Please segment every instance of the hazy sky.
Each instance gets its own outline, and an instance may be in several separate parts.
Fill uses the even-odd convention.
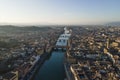
[[[106,22],[119,21],[120,21],[120,0],[0,0],[0,23],[10,23],[31,24],[101,24]]]

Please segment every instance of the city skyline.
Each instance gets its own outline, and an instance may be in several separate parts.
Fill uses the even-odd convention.
[[[120,6],[119,4],[120,2],[119,0],[73,0],[75,1],[71,0],[12,0],[14,1],[6,0],[1,0],[0,3],[0,24],[48,24],[55,25],[53,24],[68,25],[72,25],[95,24],[104,24],[110,22],[119,22],[120,20],[120,16],[119,18],[120,10],[119,12]]]

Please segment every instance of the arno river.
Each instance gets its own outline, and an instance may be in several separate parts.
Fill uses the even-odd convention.
[[[48,55],[48,57],[44,63],[43,64],[38,71],[35,76],[35,79],[33,80],[64,80],[66,76],[65,77],[64,64],[63,66],[64,60],[64,53],[66,52],[58,51],[53,51],[49,57]]]

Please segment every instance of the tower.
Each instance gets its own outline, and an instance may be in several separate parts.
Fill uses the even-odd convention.
[[[107,38],[106,45],[107,49],[109,49],[109,38]]]

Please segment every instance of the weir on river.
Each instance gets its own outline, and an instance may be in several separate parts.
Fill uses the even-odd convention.
[[[64,31],[64,33],[60,35],[58,39],[54,48],[55,49],[65,49],[69,46],[68,43],[69,39],[71,35],[71,30],[68,30],[65,26]]]

